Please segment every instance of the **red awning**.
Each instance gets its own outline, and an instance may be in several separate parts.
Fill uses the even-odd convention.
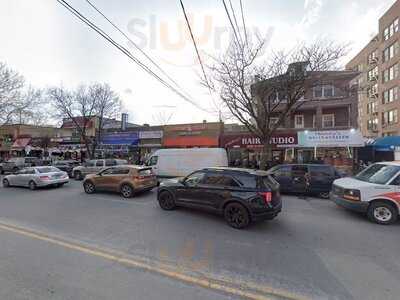
[[[218,147],[219,143],[219,141],[218,137],[190,136],[187,136],[183,137],[170,137],[164,138],[163,145],[167,147]]]
[[[31,140],[31,138],[19,138],[15,140],[12,146],[12,149],[23,149],[28,145]]]

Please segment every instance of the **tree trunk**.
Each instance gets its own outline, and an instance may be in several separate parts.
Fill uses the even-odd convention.
[[[272,159],[272,146],[269,142],[269,140],[268,138],[268,142],[264,142],[261,154],[260,165],[260,170],[266,170],[268,164],[269,166]]]

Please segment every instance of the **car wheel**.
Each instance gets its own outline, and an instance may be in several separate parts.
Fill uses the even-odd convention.
[[[126,198],[130,198],[132,197],[134,193],[134,189],[129,185],[127,184],[123,184],[120,189],[120,191],[123,197]]]
[[[88,194],[93,194],[95,191],[95,186],[92,182],[88,181],[83,184],[85,192]]]
[[[320,192],[319,195],[319,197],[325,199],[329,199],[330,197],[330,192]]]
[[[80,171],[76,171],[74,174],[74,176],[75,180],[79,181],[83,179],[82,173]]]
[[[249,213],[245,207],[239,203],[230,203],[225,207],[224,211],[224,215],[225,219],[230,226],[237,229],[241,229],[247,227],[250,223],[250,217]]]
[[[398,218],[398,212],[396,208],[392,205],[386,202],[380,201],[378,202],[373,202],[369,207],[367,213],[369,219],[373,222],[383,225],[388,225],[392,224],[396,222]]]
[[[9,182],[7,179],[3,179],[3,187],[6,188],[10,187],[10,183]]]
[[[36,183],[34,181],[30,181],[29,184],[29,189],[31,190],[35,190],[37,187]]]
[[[176,208],[174,197],[171,192],[165,191],[164,191],[159,194],[158,199],[160,207],[164,210],[172,210]]]

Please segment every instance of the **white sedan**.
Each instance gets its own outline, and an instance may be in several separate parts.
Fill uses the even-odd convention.
[[[6,187],[14,186],[29,187],[32,191],[39,187],[52,186],[59,187],[69,182],[69,178],[67,173],[60,170],[54,167],[48,166],[44,166],[42,167],[37,167],[25,168],[10,175],[5,176],[3,180],[3,186]]]

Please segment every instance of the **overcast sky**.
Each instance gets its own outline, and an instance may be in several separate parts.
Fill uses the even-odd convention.
[[[22,73],[31,84],[38,87],[61,85],[72,88],[82,83],[107,82],[120,94],[130,122],[155,124],[162,117],[172,116],[170,123],[199,122],[205,119],[209,121],[217,121],[217,114],[201,111],[164,87],[76,18],[55,0],[0,0],[0,34],[2,38],[0,49],[0,60]],[[300,41],[323,37],[342,42],[352,42],[352,48],[349,59],[361,49],[378,30],[378,18],[396,1],[392,0],[284,0],[243,0],[246,23],[250,30],[271,37],[267,50],[290,47]],[[212,111],[217,111],[207,91],[201,88],[198,82],[199,66],[196,61],[192,44],[189,37],[181,37],[179,29],[184,25],[182,12],[178,0],[90,0],[99,8],[166,70],[200,106]],[[194,33],[199,40],[199,50],[212,54],[222,53],[230,35],[224,31],[230,28],[220,0],[184,0],[187,12],[193,17],[192,22]],[[135,56],[145,61],[139,52],[128,45],[128,41],[116,31],[83,0],[66,0],[122,44],[130,49]],[[239,14],[238,0],[232,0]]]

